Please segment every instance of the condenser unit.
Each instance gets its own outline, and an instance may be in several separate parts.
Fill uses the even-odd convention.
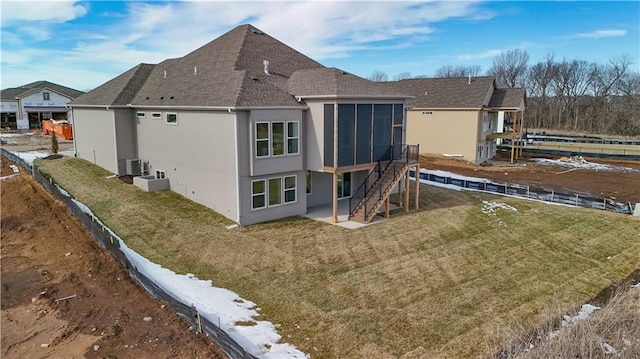
[[[137,176],[141,175],[141,160],[139,159],[126,159],[126,174],[129,175],[133,176]]]

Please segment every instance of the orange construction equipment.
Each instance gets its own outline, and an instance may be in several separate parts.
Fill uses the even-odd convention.
[[[43,120],[42,123],[43,134],[47,135],[55,133],[57,137],[67,140],[73,139],[73,134],[72,125],[67,121],[59,121]]]

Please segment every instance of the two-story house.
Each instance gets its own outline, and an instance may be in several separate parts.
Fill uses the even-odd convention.
[[[47,81],[38,81],[13,88],[7,88],[0,91],[0,126],[4,129],[18,130],[41,129],[41,120],[47,120],[51,119],[59,121],[66,120],[71,121],[72,112],[66,107],[67,103],[83,94],[84,92]]]
[[[480,164],[495,155],[497,146],[502,139],[511,139],[522,135],[522,121],[526,103],[524,90],[519,88],[499,88],[492,76],[477,77],[429,78],[408,79],[386,83],[389,88],[402,91],[413,97],[406,101],[407,110],[407,143],[420,144],[420,153],[436,155],[454,156],[475,164]],[[512,148],[518,141],[511,140]]]
[[[355,198],[350,210],[353,219],[368,222],[396,184],[407,177],[409,166],[417,166],[417,149],[406,145],[404,102],[408,95],[334,68],[328,68],[250,25],[242,25],[183,57],[166,60],[158,64],[140,64],[73,101],[75,155],[120,175],[147,175],[134,178],[134,182],[144,189],[167,188],[211,208],[242,225],[246,225],[305,213],[310,206],[333,204],[333,217],[336,222],[339,198]]]

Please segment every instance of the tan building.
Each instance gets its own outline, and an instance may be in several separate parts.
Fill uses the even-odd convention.
[[[406,142],[419,144],[420,153],[461,158],[475,164],[480,164],[495,155],[497,146],[503,138],[511,138],[512,134],[504,135],[496,134],[512,131],[519,137],[526,102],[524,90],[515,88],[497,88],[494,77],[485,77],[427,78],[409,79],[386,83],[392,88],[414,96],[406,101],[407,111]]]

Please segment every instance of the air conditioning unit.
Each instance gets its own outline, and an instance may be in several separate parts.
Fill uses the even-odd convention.
[[[126,173],[127,175],[136,176],[140,176],[141,174],[141,160],[139,159],[126,159]]]

